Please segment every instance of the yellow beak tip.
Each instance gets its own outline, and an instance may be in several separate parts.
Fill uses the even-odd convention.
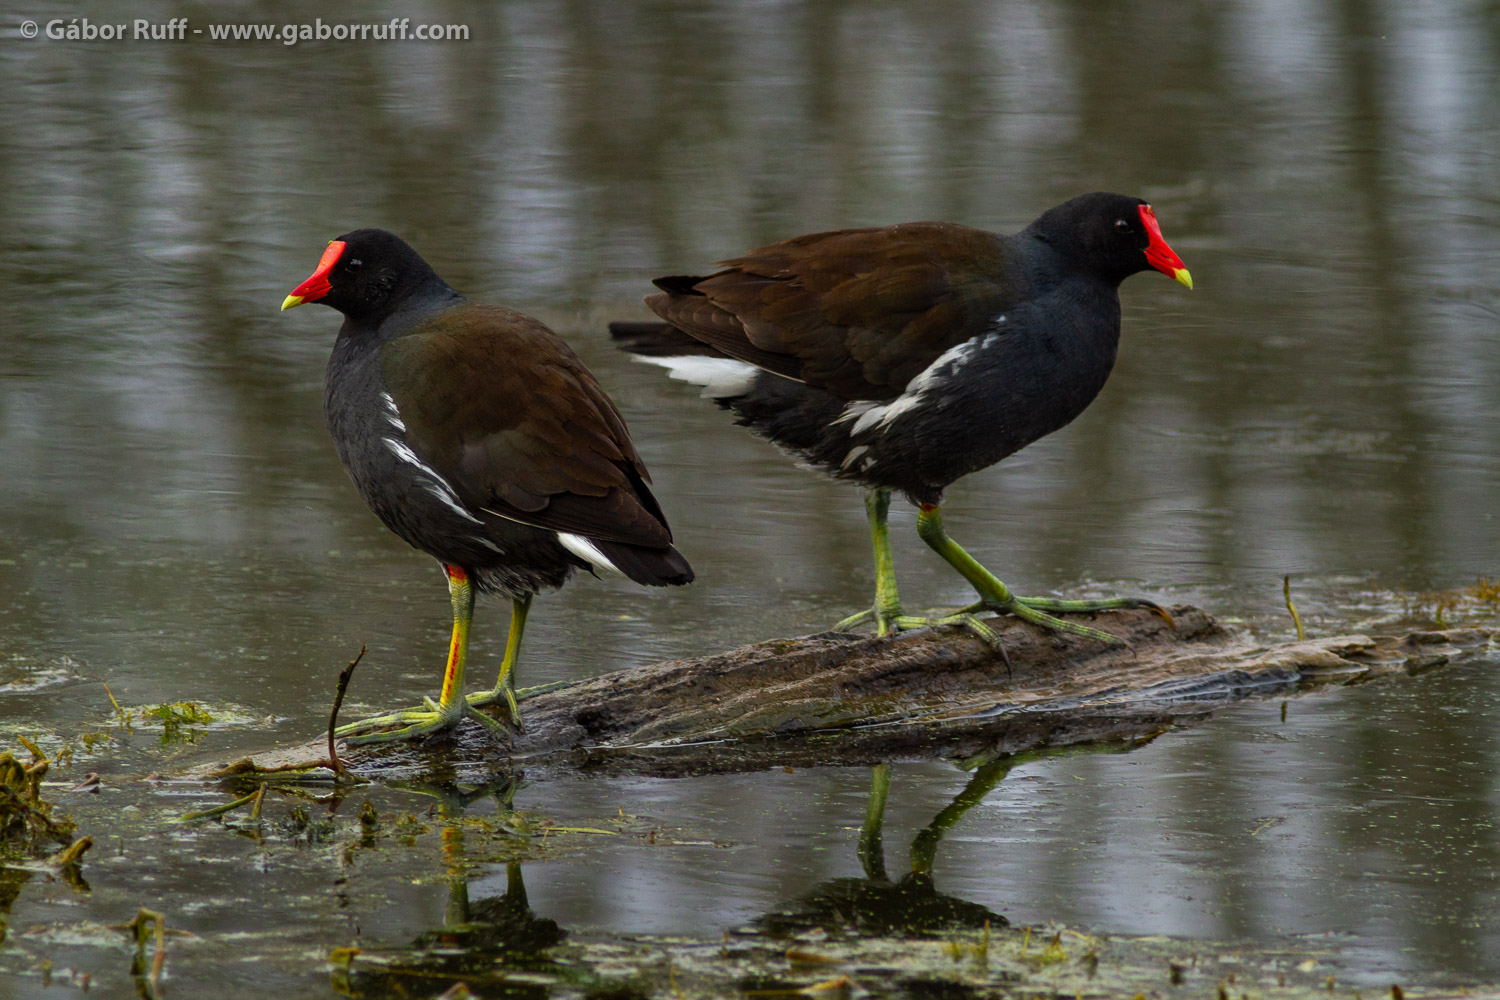
[[[284,300],[280,308],[283,311],[303,304],[305,300],[301,297],[294,295],[288,295]]]
[[[1173,276],[1177,281],[1186,286],[1189,290],[1193,290],[1193,280],[1188,270],[1186,268],[1177,270]]]

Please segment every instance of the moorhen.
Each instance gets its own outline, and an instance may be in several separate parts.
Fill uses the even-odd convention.
[[[705,386],[704,394],[735,412],[740,422],[834,476],[863,484],[875,555],[876,589],[873,607],[838,623],[845,630],[872,618],[880,635],[930,624],[965,624],[993,643],[996,634],[974,616],[979,611],[1007,612],[1032,623],[1105,641],[1119,641],[1102,631],[1054,615],[1157,605],[1144,599],[1060,600],[1017,596],[946,535],[938,507],[945,488],[960,477],[993,464],[1075,419],[1100,392],[1114,364],[1122,319],[1117,287],[1128,276],[1152,267],[1192,288],[1190,273],[1164,240],[1151,206],[1137,197],[1091,192],[1050,209],[1019,233],[1002,235],[950,223],[926,222],[807,234],[722,262],[713,275],[660,277],[646,303],[665,323],[611,323],[611,331],[624,348],[669,369],[672,376]],[[937,619],[902,615],[892,564],[886,518],[893,489],[919,506],[918,535],[977,589],[979,602]]]
[[[324,403],[330,434],[361,497],[390,530],[443,564],[452,599],[453,630],[441,693],[437,702],[340,727],[345,737],[400,723],[403,729],[360,737],[352,743],[409,738],[453,727],[467,714],[504,735],[505,728],[474,708],[502,699],[519,722],[512,681],[530,600],[542,589],[560,587],[575,569],[614,571],[645,585],[683,585],[694,579],[690,565],[672,545],[671,533],[618,409],[572,350],[544,324],[510,309],[473,303],[447,285],[407,243],[387,231],[361,228],[329,243],[313,274],[284,299],[282,310],[312,301],[333,307],[345,316],[326,369]],[[476,591],[504,594],[514,602],[508,640],[495,689],[465,698],[462,689],[469,628]]]

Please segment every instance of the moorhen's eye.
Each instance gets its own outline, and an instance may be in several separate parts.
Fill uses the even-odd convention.
[[[1129,232],[1131,229],[1130,223],[1124,219],[1118,219],[1115,224],[1116,230],[1122,232]]]
[[[347,270],[357,270],[363,266],[361,260],[357,259],[350,259],[345,266]]]

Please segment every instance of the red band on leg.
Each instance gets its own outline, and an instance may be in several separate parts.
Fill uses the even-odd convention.
[[[449,579],[456,583],[462,584],[467,581],[468,577],[467,572],[462,567],[451,564],[444,564],[445,571]]]

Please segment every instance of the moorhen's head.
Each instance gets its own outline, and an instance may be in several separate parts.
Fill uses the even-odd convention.
[[[411,246],[392,233],[378,229],[360,229],[341,236],[329,243],[313,274],[294,289],[281,305],[283,310],[308,302],[315,302],[333,307],[352,320],[373,325],[381,321],[414,292],[434,283],[442,285],[441,279]]]
[[[1152,267],[1192,289],[1192,277],[1181,260],[1165,241],[1151,206],[1141,199],[1124,195],[1096,192],[1076,197],[1049,210],[1028,228],[1081,269],[1118,283],[1133,274]]]

